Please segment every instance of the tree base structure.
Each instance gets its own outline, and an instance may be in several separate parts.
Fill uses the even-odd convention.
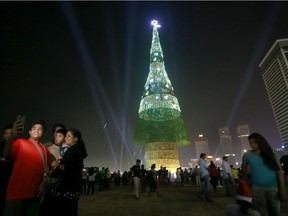
[[[154,164],[156,165],[156,170],[160,169],[161,166],[164,167],[172,173],[176,173],[176,169],[180,167],[180,163],[178,157],[178,148],[176,143],[174,142],[153,142],[145,144],[145,152],[144,159],[145,167],[150,170],[151,165]]]

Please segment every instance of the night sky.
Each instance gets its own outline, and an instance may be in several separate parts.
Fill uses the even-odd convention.
[[[143,159],[145,150],[133,147],[132,141],[140,100],[149,70],[149,55],[152,38],[151,20],[157,19],[162,27],[158,30],[163,51],[166,70],[175,90],[192,145],[179,149],[181,166],[188,167],[189,160],[196,157],[194,141],[197,134],[202,133],[209,139],[210,153],[214,156],[219,143],[218,128],[227,126],[231,129],[235,153],[239,152],[239,143],[237,139],[236,129],[239,124],[249,124],[251,132],[258,132],[264,135],[274,148],[281,147],[281,141],[258,64],[276,40],[288,37],[288,2],[136,2],[87,2],[0,2],[0,74],[1,80],[0,89],[1,93],[0,116],[1,127],[14,121],[17,114],[26,115],[25,132],[23,137],[27,137],[29,127],[34,120],[41,119],[47,123],[47,131],[43,139],[43,143],[52,138],[52,125],[61,122],[69,128],[74,127],[80,130],[87,147],[89,155],[85,162],[85,166],[109,166],[111,170],[125,170],[132,166],[137,158]]]

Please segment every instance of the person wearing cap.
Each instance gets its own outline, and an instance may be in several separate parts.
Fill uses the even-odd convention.
[[[136,164],[131,168],[132,174],[135,190],[135,196],[138,201],[139,199],[140,184],[141,174],[141,166],[140,168],[141,161],[142,160],[138,159],[136,160]]]
[[[40,205],[40,199],[38,198],[39,192],[39,187],[46,172],[46,167],[51,164],[49,149],[44,148],[40,142],[40,140],[45,130],[45,123],[42,121],[34,121],[29,131],[30,139],[19,139],[9,143],[9,147],[5,155],[7,160],[14,162],[12,173],[7,187],[4,216],[38,216],[38,213]],[[13,131],[13,135],[17,134],[17,130],[14,122]]]
[[[225,216],[261,216],[259,212],[253,209],[252,208],[252,193],[250,188],[248,185],[247,181],[243,179],[239,179],[237,188],[236,193],[236,199],[237,203],[228,205],[225,210]]]

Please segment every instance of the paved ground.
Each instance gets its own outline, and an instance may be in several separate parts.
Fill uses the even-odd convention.
[[[150,198],[147,193],[141,195],[139,200],[136,200],[133,196],[133,189],[129,187],[117,186],[112,186],[111,191],[104,191],[100,192],[96,191],[94,195],[86,196],[81,196],[79,203],[79,216],[127,216],[131,215],[136,216],[188,216],[192,215],[195,216],[223,216],[225,207],[227,205],[235,202],[235,197],[225,197],[223,188],[218,188],[217,193],[213,194],[213,203],[207,203],[206,201],[200,200],[194,195],[198,193],[199,188],[187,185],[183,188],[176,188],[172,186],[166,188],[159,188],[160,197],[157,197],[154,193]],[[281,204],[282,211],[281,216],[288,215],[288,202],[286,202]],[[288,187],[286,187],[287,194],[288,196]]]

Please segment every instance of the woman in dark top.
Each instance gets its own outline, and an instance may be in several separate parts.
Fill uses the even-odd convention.
[[[213,186],[214,191],[215,193],[217,189],[218,179],[218,174],[219,176],[218,170],[216,166],[213,161],[210,161],[210,165],[209,165],[208,169],[210,176],[211,179],[210,180],[211,185]]]
[[[78,212],[78,202],[81,191],[83,160],[88,156],[86,151],[85,144],[82,139],[80,131],[73,128],[68,130],[65,139],[65,143],[70,146],[65,153],[58,166],[56,169],[60,169],[62,171],[62,175],[61,179],[58,184],[55,188],[51,190],[51,194],[55,199],[51,201],[50,210],[54,216],[61,216],[66,215],[73,216],[77,216]]]

